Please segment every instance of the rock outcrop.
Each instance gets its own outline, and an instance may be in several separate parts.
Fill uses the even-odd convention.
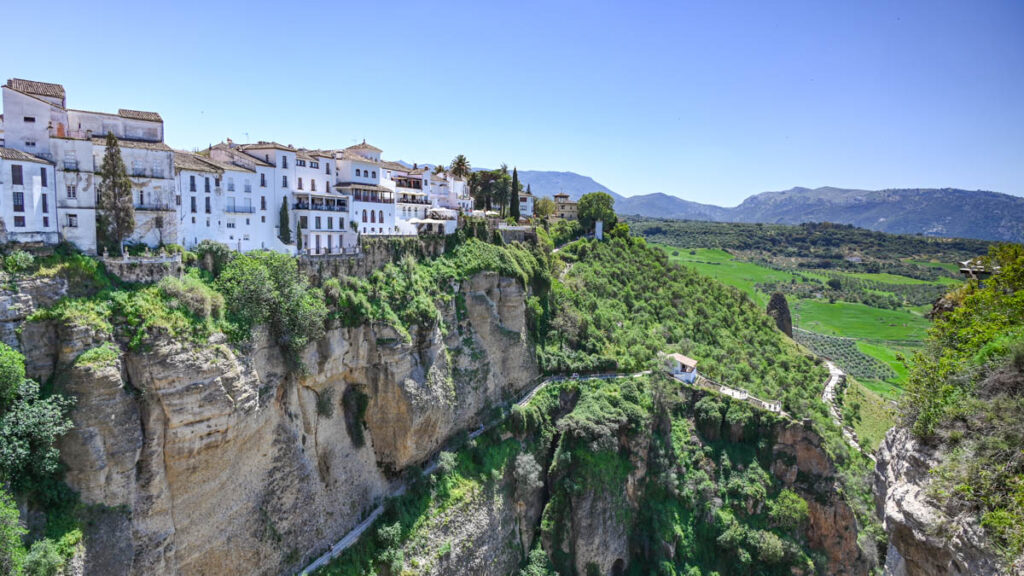
[[[78,399],[72,416],[77,428],[61,442],[68,482],[86,502],[111,511],[86,534],[85,575],[272,575],[296,570],[354,526],[395,483],[393,473],[425,461],[453,435],[484,422],[488,410],[526,389],[539,373],[525,335],[525,294],[518,282],[483,272],[461,284],[456,300],[443,307],[444,326],[414,327],[407,342],[391,326],[375,325],[333,329],[304,352],[305,374],[290,373],[280,352],[264,333],[255,334],[251,345],[239,350],[219,334],[201,346],[168,337],[152,337],[140,348],[100,362],[79,362],[82,353],[101,344],[104,337],[87,328],[48,322],[27,322],[21,333],[35,343],[53,343],[27,351],[36,376],[55,374],[58,389]],[[344,401],[350,389],[366,396],[365,414],[353,414]]]
[[[927,495],[931,479],[929,471],[941,463],[941,451],[914,438],[905,428],[895,428],[890,430],[878,451],[874,482],[875,504],[889,537],[885,574],[892,576],[936,576],[999,575],[1008,573],[985,542],[983,531],[975,519],[967,515],[950,514]],[[1013,574],[1023,574],[1024,570],[1018,568]]]
[[[793,337],[793,331],[791,315],[785,295],[780,292],[774,292],[771,296],[767,308],[767,312],[774,320],[778,329],[791,338]]]

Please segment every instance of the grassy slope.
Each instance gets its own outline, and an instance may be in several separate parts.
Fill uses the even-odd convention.
[[[802,328],[826,334],[861,339],[880,340],[919,341],[923,338],[929,323],[922,315],[909,310],[890,310],[875,308],[859,303],[840,302],[830,303],[820,300],[800,299],[791,306],[795,324]]]

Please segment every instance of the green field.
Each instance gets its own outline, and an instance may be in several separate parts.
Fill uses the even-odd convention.
[[[849,379],[844,399],[845,406],[849,409],[844,410],[844,419],[854,430],[862,447],[872,451],[878,448],[886,433],[895,423],[896,416],[894,407],[888,398],[878,394],[869,387],[854,379]]]
[[[905,380],[907,376],[907,368],[903,362],[898,359],[897,353],[902,353],[904,357],[909,358],[912,353],[912,349],[908,348],[902,349],[894,345],[886,345],[876,344],[865,340],[861,340],[856,343],[857,347],[861,352],[874,357],[889,365],[896,372],[896,377],[893,382],[901,385]]]
[[[922,340],[930,322],[921,315],[909,309],[891,310],[870,307],[860,303],[838,302],[832,303],[822,300],[801,299],[790,304],[795,326],[820,333],[857,339],[915,341]]]
[[[701,273],[715,278],[723,283],[740,289],[761,305],[766,305],[769,297],[755,289],[755,284],[767,282],[784,282],[799,281],[799,276],[793,273],[769,269],[756,264],[734,260],[732,255],[723,250],[713,249],[701,249],[687,250],[656,244],[659,248],[665,250],[671,262],[691,267]]]

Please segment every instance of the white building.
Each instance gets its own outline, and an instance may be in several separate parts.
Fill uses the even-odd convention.
[[[163,142],[163,121],[157,113],[122,109],[115,114],[67,109],[65,89],[60,85],[11,78],[3,88],[4,124],[4,146],[27,153],[54,163],[55,172],[52,185],[56,190],[56,217],[53,223],[62,238],[72,242],[85,251],[94,252],[96,248],[96,175],[105,151],[105,136],[112,132],[119,140],[123,159],[132,182],[136,213],[136,231],[129,240],[153,245],[178,241],[172,202],[174,193],[173,152]]]
[[[303,249],[306,253],[315,255],[338,253],[356,248],[358,233],[350,227],[350,197],[335,188],[334,152],[324,151],[298,150],[296,162],[296,189],[292,192],[294,217],[301,232]]]
[[[374,235],[392,235],[401,232],[396,222],[395,206],[395,189],[391,180],[382,180],[381,169],[381,149],[363,142],[336,153],[336,189],[342,194],[349,197],[349,207],[352,220],[356,222],[359,234]]]
[[[527,219],[532,218],[534,213],[534,204],[535,198],[529,190],[529,189],[519,193],[520,213],[520,217]]]
[[[268,249],[285,253],[295,253],[294,234],[292,234],[292,244],[285,245],[279,238],[279,217],[282,200],[276,166],[254,155],[247,154],[241,150],[241,146],[227,138],[226,142],[219,143],[200,153],[201,159],[220,167],[226,171],[239,171],[242,175],[231,175],[230,187],[226,184],[225,188],[234,187],[232,195],[235,199],[235,207],[246,207],[245,199],[249,199],[248,205],[252,206],[251,221],[255,224],[248,230],[249,240],[245,242],[243,234],[243,243],[253,249]],[[294,230],[293,220],[290,213],[289,229]],[[269,153],[264,153],[264,157],[269,159]]]
[[[28,242],[54,243],[58,241],[56,210],[53,200],[54,168],[49,161],[15,149],[0,148],[0,242]]]

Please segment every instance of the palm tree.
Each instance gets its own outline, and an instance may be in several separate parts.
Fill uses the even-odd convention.
[[[443,174],[446,170],[445,166],[442,164],[437,164],[432,172],[436,175]]]
[[[448,170],[455,178],[461,179],[465,179],[471,174],[471,165],[467,158],[463,155],[459,153],[453,160]]]

